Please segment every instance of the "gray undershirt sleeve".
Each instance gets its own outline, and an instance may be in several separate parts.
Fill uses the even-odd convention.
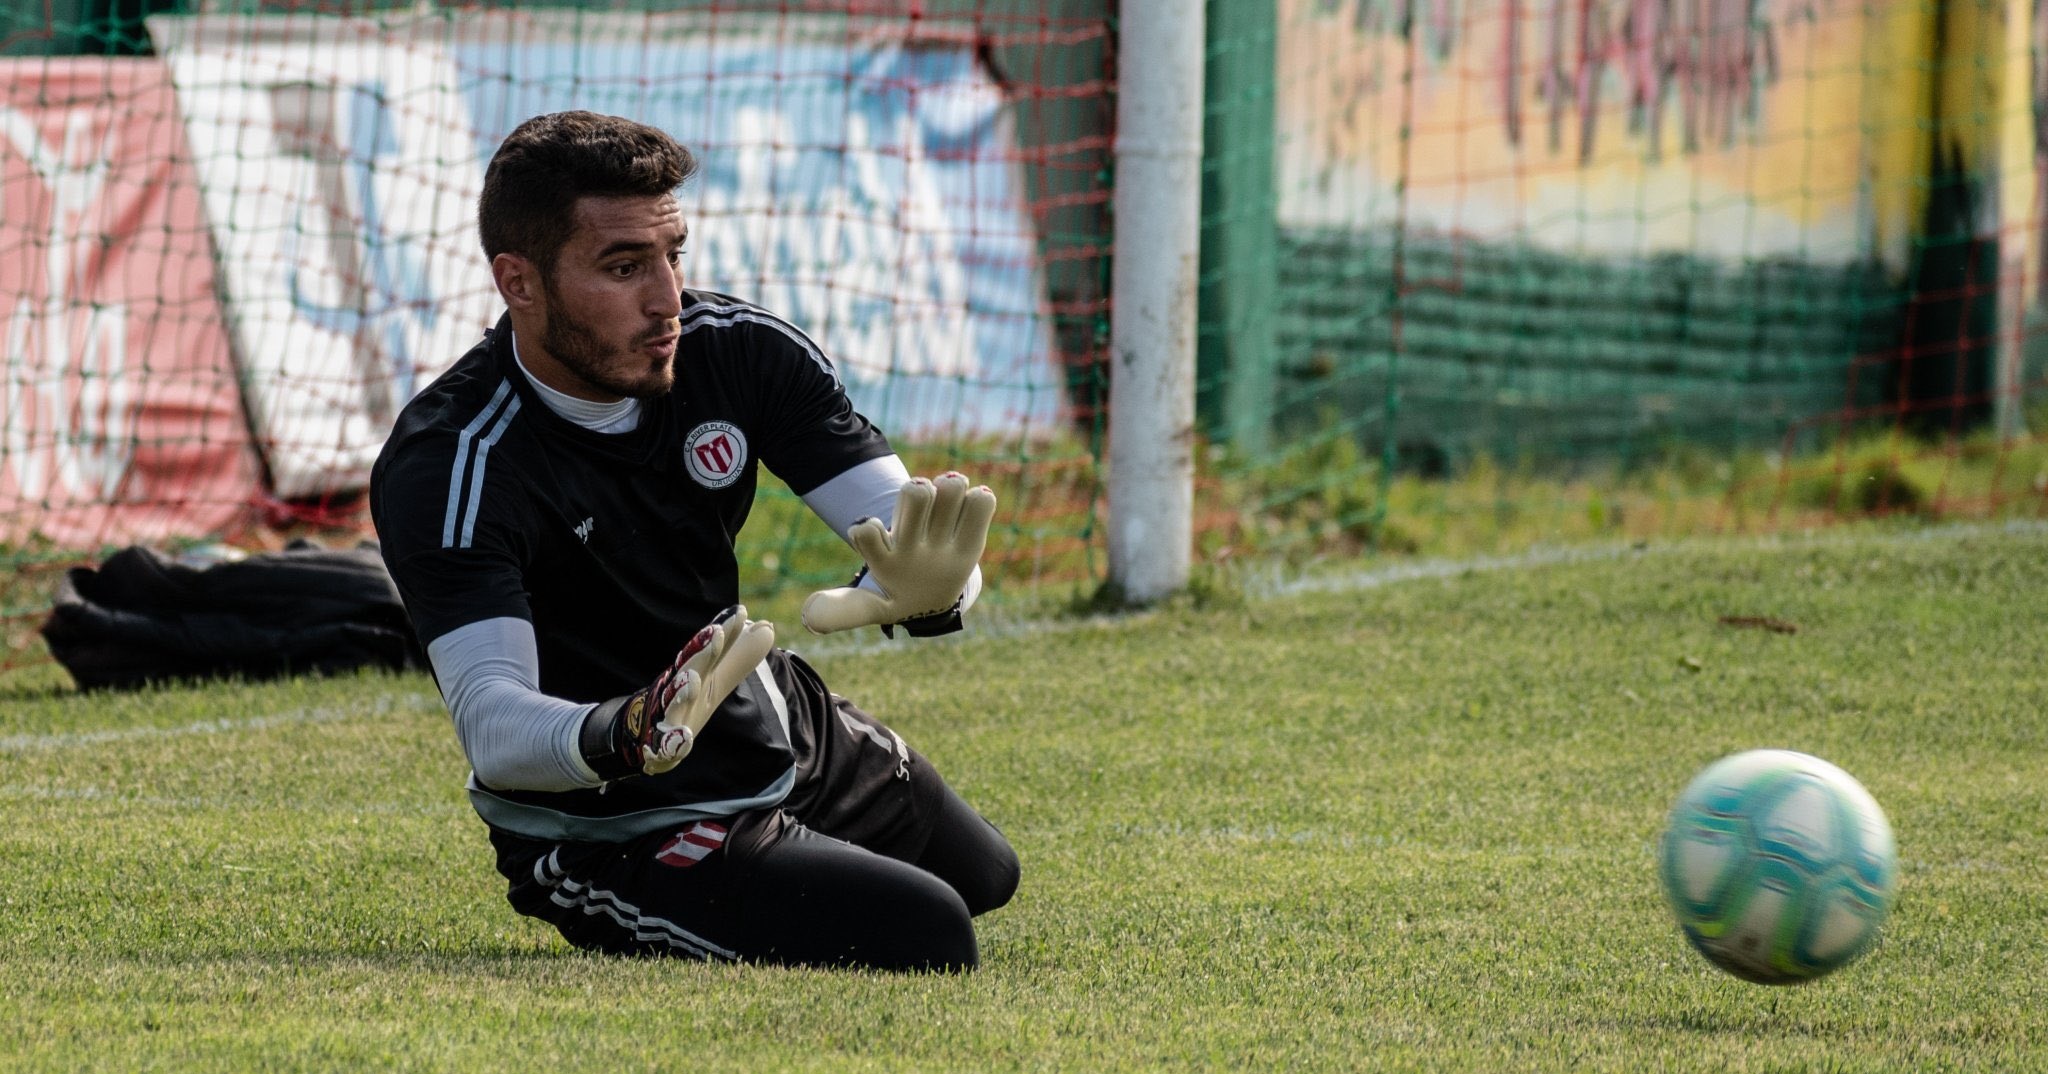
[[[427,652],[465,754],[479,782],[489,787],[507,790],[560,791],[598,786],[601,781],[582,759],[579,736],[584,718],[595,706],[555,698],[539,691],[537,645],[531,624],[520,618],[500,617],[472,623],[441,636],[428,645]]]

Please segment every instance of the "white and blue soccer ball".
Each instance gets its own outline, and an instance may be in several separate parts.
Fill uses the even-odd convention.
[[[1699,772],[1672,807],[1660,851],[1663,889],[1686,937],[1712,964],[1744,980],[1767,984],[1795,984],[1819,978],[1855,960],[1872,946],[1893,902],[1897,880],[1896,852],[1890,823],[1872,796],[1850,775],[1827,761],[1791,750],[1759,749],[1727,756]]]

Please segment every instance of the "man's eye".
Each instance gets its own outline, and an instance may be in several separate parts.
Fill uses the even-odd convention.
[[[636,271],[636,265],[631,262],[613,266],[611,270],[615,276],[623,279],[631,276]]]

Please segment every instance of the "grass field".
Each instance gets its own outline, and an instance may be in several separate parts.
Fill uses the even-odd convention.
[[[2048,1071],[2048,534],[2033,526],[1620,549],[1567,562],[1435,570],[1407,580],[1325,579],[1276,596],[1212,587],[1206,599],[1139,617],[1000,630],[952,643],[849,648],[796,639],[838,688],[891,720],[1012,836],[1027,872],[1016,902],[982,920],[983,968],[966,977],[901,977],[621,960],[581,955],[505,907],[483,837],[459,790],[464,767],[429,680],[380,676],[85,697],[15,679],[0,702],[0,1022],[0,1068],[29,1070],[915,1070]],[[1837,976],[1793,990],[1746,985],[1711,969],[1686,947],[1660,900],[1652,851],[1666,807],[1695,770],[1722,754],[1761,745],[1825,755],[1858,776],[1889,811],[1902,849],[1901,897],[1878,949]],[[1772,616],[1797,633],[1730,627],[1721,616]]]

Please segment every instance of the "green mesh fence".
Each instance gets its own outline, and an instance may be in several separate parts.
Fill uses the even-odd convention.
[[[921,473],[956,467],[996,486],[1002,498],[988,573],[996,588],[1021,592],[1093,578],[1108,248],[1112,26],[1099,3],[974,0],[537,5],[337,2],[50,2],[0,10],[0,262],[0,608],[6,664],[38,659],[35,630],[62,571],[134,542],[213,554],[217,543],[260,550],[301,534],[344,543],[369,533],[362,489],[395,410],[475,340],[500,310],[475,238],[474,199],[495,143],[528,114],[574,106],[624,114],[665,127],[698,152],[704,168],[682,194],[692,225],[691,284],[753,299],[805,328],[835,359],[853,397]],[[741,542],[748,599],[767,605],[851,573],[853,554],[772,480]]]
[[[1574,3],[1258,0],[1211,4],[1200,402],[1213,507],[1198,524],[1211,557],[1263,547],[1311,558],[1372,548],[1459,553],[1569,538],[1722,532],[1882,515],[2041,514],[2048,477],[2034,414],[2043,390],[2041,195],[2047,133],[2039,13],[1991,3]]]
[[[1361,434],[1392,443],[1402,462],[1434,472],[1469,464],[1476,455],[1552,464],[1594,459],[1649,460],[1668,445],[1686,443],[1725,451],[1779,443],[1798,421],[1853,403],[1876,403],[1875,381],[1864,385],[1863,400],[1847,400],[1845,370],[1856,355],[1879,350],[1896,338],[1904,302],[1876,267],[1773,263],[1730,264],[1682,255],[1630,260],[1576,257],[1539,248],[1421,236],[1301,231],[1283,234],[1280,282],[1286,310],[1277,334],[1276,428],[1284,441],[1312,431],[1326,413],[1362,415]],[[1391,291],[1397,251],[1409,282],[1399,295]],[[1399,396],[1390,413],[1380,410],[1390,390]]]

